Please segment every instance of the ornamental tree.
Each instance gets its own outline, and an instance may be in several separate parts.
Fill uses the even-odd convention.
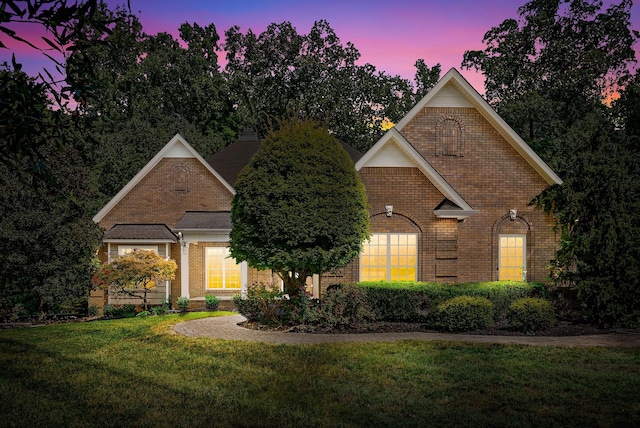
[[[145,310],[149,309],[147,297],[149,290],[155,289],[158,281],[174,280],[177,267],[175,260],[164,258],[153,251],[143,250],[135,250],[130,253],[120,256],[111,263],[99,265],[92,279],[93,283],[104,288],[113,286],[117,292],[136,298],[142,299]]]
[[[369,222],[365,190],[351,160],[335,137],[313,121],[292,121],[282,125],[279,130],[270,132],[250,163],[243,169],[236,183],[236,194],[233,200],[231,214],[233,225],[230,238],[230,253],[238,261],[246,261],[252,267],[259,269],[272,269],[283,280],[287,294],[294,295],[305,285],[307,276],[334,270],[345,265],[361,252],[363,241],[369,237]]]

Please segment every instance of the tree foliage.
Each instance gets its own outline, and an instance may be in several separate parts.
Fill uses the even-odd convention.
[[[75,145],[81,138],[68,123],[70,118],[59,111],[49,110],[46,88],[21,72],[11,71],[6,65],[0,69],[1,93],[4,126],[0,131],[0,139],[14,141],[19,148],[25,141],[38,149],[30,155],[11,158],[0,164],[0,246],[0,307],[10,307],[20,304],[29,312],[68,311],[78,301],[87,301],[90,285],[90,261],[99,242],[99,228],[92,221],[85,204],[93,197],[88,178],[89,173],[81,153]],[[25,126],[25,117],[34,119],[37,125]]]
[[[118,257],[110,263],[101,264],[97,269],[92,279],[93,283],[104,288],[112,287],[112,291],[125,294],[132,297],[141,299],[146,311],[148,308],[148,291],[156,288],[158,282],[173,280],[178,266],[173,259],[165,259],[154,251],[140,250],[135,249],[131,252]]]
[[[481,71],[485,77],[485,96],[512,127],[537,151],[547,160],[554,156],[549,150],[553,145],[552,140],[563,134],[574,124],[618,89],[628,75],[628,66],[635,62],[634,44],[639,35],[630,26],[631,1],[624,0],[603,10],[601,0],[534,0],[528,2],[519,9],[519,19],[507,19],[484,35],[485,50],[465,52],[462,66]]]
[[[624,0],[603,10],[603,2],[592,0],[532,0],[519,9],[520,20],[508,19],[485,34],[483,51],[467,51],[462,66],[479,69],[485,76],[486,96],[510,125],[551,165],[564,181],[563,185],[551,187],[534,201],[555,216],[561,237],[552,272],[554,278],[577,287],[588,314],[598,323],[604,325],[632,325],[640,323],[640,294],[638,284],[640,242],[638,236],[639,210],[637,143],[633,143],[638,99],[634,80],[629,81],[629,68],[636,60],[633,46],[639,34],[630,27],[631,1]],[[607,107],[612,91],[620,89],[631,82],[617,109]]]
[[[364,188],[348,155],[333,136],[313,122],[293,120],[268,135],[248,166],[242,171],[236,183],[236,194],[232,203],[232,227],[230,243],[231,255],[257,269],[272,269],[282,278],[287,293],[294,296],[305,283],[307,276],[324,273],[344,266],[361,252],[363,241],[369,237],[369,224],[366,198]]]
[[[125,10],[111,11],[103,5],[98,11],[107,18],[116,22],[111,34],[104,38],[105,44],[96,44],[84,49],[75,51],[68,60],[68,77],[74,81],[89,81],[91,89],[82,108],[82,123],[89,138],[87,151],[93,165],[93,177],[99,192],[98,207],[104,204],[138,172],[161,148],[166,142],[179,132],[205,157],[218,150],[234,138],[236,129],[235,116],[225,81],[220,73],[217,54],[219,37],[213,24],[206,26],[184,23],[179,27],[180,40],[167,33],[152,35],[144,33],[138,18],[127,14]],[[90,72],[75,65],[87,62],[95,65]]]
[[[9,0],[1,2],[0,11],[0,35],[24,44],[41,53],[51,61],[52,68],[44,68],[36,79],[59,110],[66,111],[75,108],[76,103],[82,104],[89,86],[87,81],[66,79],[66,61],[72,52],[102,43],[105,35],[109,35],[116,19],[123,19],[126,14],[108,19],[98,13],[100,1],[96,0],[77,1],[57,0],[38,0],[18,1]],[[43,141],[36,139],[15,144],[14,136],[22,130],[7,128],[7,123],[2,123],[7,137],[1,141],[0,162],[38,157],[37,153]],[[25,113],[25,109],[13,108],[2,111],[3,121],[10,121],[13,126],[32,126],[40,128],[45,124],[37,117]],[[29,24],[44,30],[45,35],[37,39],[31,36],[25,31],[18,31],[16,24],[22,25]],[[51,117],[46,126],[59,128],[71,124],[67,121],[60,122],[61,116]],[[93,68],[93,64],[86,62],[78,62],[75,67],[89,74]],[[12,55],[12,65],[17,77],[22,70],[22,64]],[[28,104],[30,100],[23,95],[11,101]],[[6,45],[0,37],[0,49],[7,49]],[[3,103],[7,102],[7,98],[3,98]]]
[[[270,24],[264,32],[258,35],[249,29],[244,35],[236,25],[225,32],[226,41],[224,47],[227,53],[227,64],[225,70],[231,93],[241,121],[264,135],[277,124],[278,119],[293,115],[302,119],[311,119],[328,124],[329,129],[340,139],[363,151],[369,148],[383,133],[382,124],[387,120],[394,122],[400,120],[415,103],[415,97],[422,95],[434,84],[433,75],[439,78],[440,68],[438,64],[430,70],[422,60],[416,63],[418,95],[414,92],[414,86],[407,80],[378,71],[372,64],[356,65],[361,54],[351,42],[343,44],[327,21],[322,20],[314,23],[308,35],[301,34],[288,22]]]

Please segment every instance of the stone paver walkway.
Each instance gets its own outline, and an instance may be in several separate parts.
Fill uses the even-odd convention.
[[[597,335],[553,337],[507,336],[472,335],[417,332],[345,334],[326,334],[292,333],[254,330],[241,327],[237,324],[246,319],[240,315],[212,317],[178,323],[172,328],[176,333],[192,337],[205,337],[230,340],[244,340],[283,344],[310,344],[360,342],[386,342],[402,340],[438,340],[481,343],[514,344],[575,347],[600,346],[640,347],[640,333],[613,333]]]

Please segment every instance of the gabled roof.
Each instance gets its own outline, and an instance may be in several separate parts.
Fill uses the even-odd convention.
[[[233,196],[236,192],[231,185],[208,163],[196,151],[180,134],[176,134],[132,179],[93,217],[93,221],[98,223],[136,186],[164,157],[187,158],[195,158],[214,176],[226,187]]]
[[[249,130],[244,130],[239,135],[238,140],[207,158],[207,162],[230,184],[234,186],[241,171],[251,160],[260,147],[261,143],[256,132]],[[354,163],[361,158],[362,153],[342,141],[338,141]]]
[[[104,234],[103,242],[144,241],[158,243],[167,242],[174,243],[179,242],[177,238],[169,229],[165,224],[116,224]]]
[[[201,231],[205,230],[210,231],[231,231],[231,215],[229,211],[187,211],[180,221],[175,225],[174,230],[179,231]]]
[[[402,136],[398,130],[394,127],[389,130],[380,140],[360,158],[356,164],[357,171],[364,167],[371,166],[416,166],[445,197],[447,199],[458,207],[455,218],[463,219],[476,213],[460,195],[406,139]],[[388,159],[392,159],[390,165],[377,164],[377,155],[384,152],[388,155],[392,153],[392,156],[384,156]]]
[[[245,130],[239,134],[238,140],[207,158],[207,161],[230,185],[235,186],[239,173],[250,161],[260,147],[261,143],[256,132]]]
[[[443,77],[429,92],[422,100],[415,105],[403,119],[396,124],[395,128],[400,132],[423,108],[431,106],[436,107],[444,106],[467,107],[474,107],[519,154],[528,162],[549,185],[562,184],[562,180],[550,168],[530,147],[491,107],[457,70],[452,68]],[[457,105],[445,105],[449,102],[453,102]]]

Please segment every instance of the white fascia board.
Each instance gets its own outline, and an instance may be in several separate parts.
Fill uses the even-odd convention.
[[[479,212],[478,210],[434,210],[433,212],[435,216],[439,218],[454,219],[463,220]]]
[[[179,242],[177,240],[175,241],[167,239],[164,240],[154,239],[104,239],[101,241],[104,243],[125,243],[130,244],[128,243],[150,244],[173,243]]]
[[[215,233],[219,234],[228,233],[232,230],[230,229],[189,229],[175,228],[171,230],[175,232],[192,233]]]
[[[395,127],[389,130],[377,143],[360,158],[356,164],[356,172],[366,166],[369,161],[387,144],[391,144],[395,143],[397,146],[416,166],[444,196],[456,204],[464,211],[474,211],[461,196],[455,190],[424,158],[402,135]]]
[[[231,185],[224,180],[184,138],[178,133],[122,188],[93,218],[94,223],[99,223],[131,190],[178,144],[182,144],[186,151],[199,161],[211,173],[215,176],[232,195],[235,195],[235,191]]]
[[[562,180],[498,114],[476,90],[468,82],[455,68],[451,68],[426,96],[415,105],[403,119],[398,122],[396,128],[400,131],[435,97],[438,92],[442,90],[446,85],[451,84],[460,91],[460,92],[496,130],[536,171],[549,185],[562,184]]]

